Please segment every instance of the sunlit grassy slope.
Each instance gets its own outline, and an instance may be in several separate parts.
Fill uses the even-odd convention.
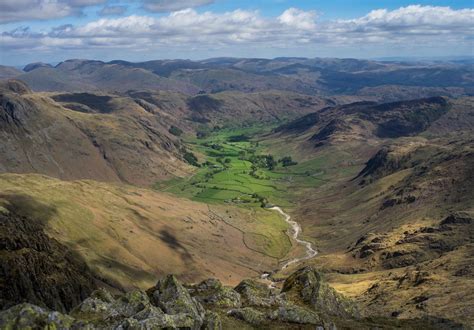
[[[125,287],[136,286],[144,288],[153,284],[160,275],[173,273],[189,281],[196,281],[210,277],[216,277],[229,284],[235,284],[243,278],[259,275],[263,271],[276,268],[292,246],[286,234],[287,224],[275,212],[258,208],[239,208],[229,205],[208,205],[179,198],[166,194],[119,184],[101,183],[93,181],[63,181],[40,175],[0,174],[0,205],[8,203],[17,204],[19,210],[33,219],[43,219],[47,221],[47,233],[79,253],[97,275],[112,284]]]

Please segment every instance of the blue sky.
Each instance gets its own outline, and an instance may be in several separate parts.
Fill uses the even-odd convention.
[[[346,57],[367,58],[397,56],[409,57],[428,56],[457,56],[473,54],[474,11],[472,0],[444,1],[386,1],[362,0],[358,1],[334,0],[327,1],[251,0],[79,0],[0,0],[0,65],[21,65],[35,61],[57,62],[68,58],[121,59],[136,61],[166,58],[186,58],[195,59],[223,56],[257,57],[295,56],[318,57]]]

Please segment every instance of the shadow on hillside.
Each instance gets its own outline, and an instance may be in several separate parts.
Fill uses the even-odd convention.
[[[4,209],[0,214],[0,308],[3,309],[19,303],[27,302],[60,311],[69,311],[92,293],[97,287],[98,281],[80,255],[55,239],[46,234],[45,229],[49,220],[57,214],[56,207],[44,204],[27,195],[13,194],[0,194],[0,204]]]
[[[176,237],[176,236],[166,229],[164,229],[160,231],[160,239],[168,245],[171,249],[176,250],[177,250],[181,257],[183,261],[187,261],[192,260],[192,256],[191,255],[184,246],[180,243]]]
[[[17,215],[34,219],[37,223],[41,225],[42,230],[47,223],[53,216],[57,214],[57,210],[55,206],[45,204],[38,201],[32,197],[28,195],[22,194],[0,194],[0,205],[2,205],[11,213]],[[6,203],[1,203],[3,199]]]

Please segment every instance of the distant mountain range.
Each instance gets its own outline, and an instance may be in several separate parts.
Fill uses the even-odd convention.
[[[26,65],[23,72],[13,68],[0,67],[0,78],[14,78],[24,81],[35,91],[91,91],[126,92],[132,90],[151,90],[156,89],[181,92],[190,95],[200,92],[213,93],[225,91],[255,92],[273,90],[289,91],[313,95],[355,94],[366,93],[367,88],[377,88],[378,95],[391,95],[402,86],[412,88],[425,94],[441,92],[448,96],[455,94],[469,94],[473,93],[474,76],[471,62],[463,60],[451,62],[427,62],[379,61],[348,59],[316,58],[312,59],[298,58],[254,59],[224,58],[217,58],[199,61],[181,60],[160,60],[135,63],[124,61],[67,60],[54,66],[42,63],[34,63]]]

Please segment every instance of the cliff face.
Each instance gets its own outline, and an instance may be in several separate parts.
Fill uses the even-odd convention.
[[[46,235],[43,229],[46,224],[46,218],[34,219],[23,216],[18,213],[15,203],[31,202],[20,196],[15,196],[13,203],[4,208],[0,209],[0,307],[4,308],[23,302],[28,302],[63,312],[69,310],[90,294],[96,288],[95,279],[86,265],[65,246]],[[55,209],[43,209],[45,216]],[[41,204],[36,204],[37,209],[42,208]]]

